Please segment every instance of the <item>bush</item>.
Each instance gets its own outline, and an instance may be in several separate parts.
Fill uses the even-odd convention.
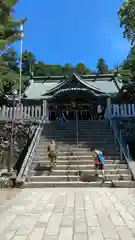
[[[19,159],[20,155],[24,148],[30,140],[33,134],[32,124],[30,122],[26,122],[18,121],[20,122],[15,122],[13,125],[12,150],[12,158],[11,167],[13,167],[15,165],[17,160]],[[8,166],[9,157],[10,152],[11,134],[11,122],[8,122],[8,123],[4,125],[2,129],[0,129],[0,168],[3,168]]]

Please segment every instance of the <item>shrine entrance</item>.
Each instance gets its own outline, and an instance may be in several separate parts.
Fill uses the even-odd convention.
[[[76,113],[77,115],[79,120],[89,120],[96,119],[96,114],[94,118],[89,110],[79,110],[73,109],[75,110],[58,111],[60,110],[50,111],[49,112],[49,119],[50,121],[59,119],[61,115],[61,113],[65,113],[64,114],[67,120],[75,120],[76,118]]]
[[[93,94],[89,91],[84,91],[81,89],[82,90],[69,91],[71,90],[62,93],[53,98],[48,101],[49,119],[50,121],[54,120],[59,119],[62,113],[64,113],[65,117],[69,120],[75,120],[77,115],[78,120],[88,120],[97,119],[97,108],[98,104],[101,104],[105,109],[106,103],[106,98],[104,97],[98,97]]]

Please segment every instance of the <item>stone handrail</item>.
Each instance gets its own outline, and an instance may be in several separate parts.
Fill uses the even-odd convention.
[[[28,151],[25,158],[19,173],[17,177],[16,182],[24,182],[26,180],[29,168],[31,164],[34,157],[35,152],[36,148],[37,144],[38,145],[40,138],[42,130],[42,128],[41,123],[36,130],[36,131],[33,138],[28,150]]]

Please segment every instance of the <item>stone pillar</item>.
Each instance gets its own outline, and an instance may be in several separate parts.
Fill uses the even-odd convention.
[[[2,119],[5,119],[6,113],[6,106],[3,106],[2,109]]]
[[[111,98],[109,96],[107,99],[107,114],[106,112],[107,116],[109,113],[110,117],[112,115],[112,111]]]
[[[48,106],[47,101],[48,100],[43,100],[43,117],[42,115],[43,119],[48,120],[49,116]]]

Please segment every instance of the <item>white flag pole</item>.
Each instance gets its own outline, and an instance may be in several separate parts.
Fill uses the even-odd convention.
[[[23,26],[21,23],[20,30],[22,33],[21,34],[20,49],[20,58],[19,71],[20,69],[19,74],[19,105],[21,102],[21,98],[22,84],[22,59],[23,45],[23,41],[24,35],[23,30]]]

